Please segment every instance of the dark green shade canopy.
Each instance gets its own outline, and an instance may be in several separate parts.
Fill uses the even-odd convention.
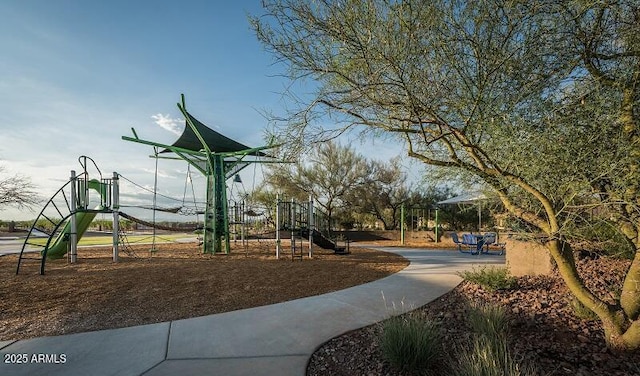
[[[247,150],[252,148],[227,137],[211,129],[190,114],[186,113],[190,120],[205,141],[210,150],[214,153],[237,152]],[[182,134],[172,145],[172,146],[193,151],[201,151],[204,147],[186,120],[184,130]],[[266,156],[262,152],[252,153],[259,156]],[[162,152],[170,152],[170,150],[165,150]]]

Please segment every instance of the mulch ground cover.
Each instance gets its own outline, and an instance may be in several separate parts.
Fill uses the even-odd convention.
[[[285,243],[281,259],[275,259],[275,242],[253,242],[247,250],[238,246],[228,255],[204,255],[196,243],[156,245],[156,252],[149,252],[149,245],[136,245],[129,254],[122,253],[119,263],[111,262],[111,249],[107,247],[79,248],[78,263],[70,264],[66,259],[47,261],[45,276],[39,275],[36,263],[23,265],[19,275],[15,274],[17,256],[0,256],[0,341],[140,325],[212,314],[265,305],[331,292],[382,278],[403,269],[408,263],[404,258],[389,253],[353,247],[351,255],[335,255],[332,251],[315,248],[313,258],[292,261],[289,249]]]

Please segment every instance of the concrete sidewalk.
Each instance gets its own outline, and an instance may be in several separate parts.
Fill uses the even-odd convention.
[[[392,315],[402,313],[428,303],[455,287],[462,279],[455,273],[479,264],[493,264],[504,265],[504,256],[486,255],[474,256],[453,251],[395,248],[378,248],[402,255],[411,261],[410,265],[400,272],[377,281],[332,293],[266,306],[195,318],[157,324],[52,337],[46,337],[14,342],[0,342],[1,365],[0,375],[246,375],[305,375],[308,359],[319,345],[338,335],[380,321]]]
[[[22,248],[24,242],[24,238],[14,237],[0,237],[0,256],[12,254],[19,254]]]

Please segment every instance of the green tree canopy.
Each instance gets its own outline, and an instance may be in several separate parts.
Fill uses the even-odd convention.
[[[294,198],[301,201],[307,201],[310,195],[318,202],[327,214],[330,220],[334,217],[336,210],[344,205],[348,195],[354,190],[366,182],[370,174],[370,167],[366,160],[352,149],[341,145],[335,142],[327,142],[318,145],[312,151],[307,159],[300,159],[294,163],[272,166],[265,174],[265,179],[274,190],[290,198]]]
[[[400,157],[396,157],[386,162],[374,160],[369,162],[369,170],[370,174],[364,182],[350,193],[346,200],[352,209],[360,213],[372,215],[383,224],[384,230],[395,230],[399,225],[399,213],[401,205],[407,201],[410,197],[411,192],[407,182],[407,176],[402,167]]]
[[[312,96],[303,96],[276,132],[283,140],[295,140],[291,147],[336,137],[354,127],[375,134],[384,134],[406,143],[409,156],[428,164],[472,175],[495,192],[510,213],[546,235],[546,244],[571,292],[601,318],[609,346],[622,349],[640,348],[640,239],[640,136],[638,103],[640,71],[640,6],[636,1],[625,0],[612,3],[573,1],[392,1],[378,0],[314,1],[274,0],[265,2],[265,16],[251,20],[258,37],[277,59],[288,64],[291,80],[313,79],[318,85]],[[587,288],[577,273],[567,223],[573,221],[583,206],[605,205],[637,252],[618,303],[611,304]],[[327,128],[325,119],[331,119],[334,126]]]

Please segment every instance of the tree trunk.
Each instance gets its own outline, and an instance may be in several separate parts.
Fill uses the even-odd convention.
[[[620,305],[611,305],[594,295],[586,286],[578,274],[573,253],[569,244],[560,240],[548,240],[546,245],[557,265],[559,272],[570,291],[583,305],[593,311],[599,318],[603,326],[605,340],[608,347],[616,351],[634,351],[640,349],[640,322],[636,318],[631,320]],[[637,287],[627,292],[623,288],[623,293],[629,293],[637,300]],[[640,266],[639,257],[635,258],[636,269]]]
[[[636,321],[640,315],[640,250],[637,244],[635,250],[635,256],[627,273],[622,289],[620,300],[621,307],[629,318]]]

